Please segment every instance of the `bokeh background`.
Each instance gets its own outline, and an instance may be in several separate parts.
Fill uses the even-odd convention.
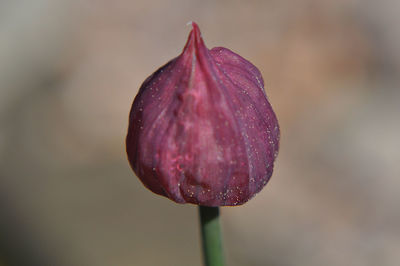
[[[400,0],[373,0],[237,1],[178,1],[0,0],[0,265],[105,266],[201,265],[197,208],[191,205],[177,205],[146,190],[130,169],[123,149],[130,105],[142,81],[157,68],[180,53],[190,30],[186,23],[192,20],[199,24],[208,47],[223,46],[231,49],[251,61],[262,71],[266,84],[266,90],[279,119],[281,128],[281,148],[272,179],[263,191],[244,206],[222,208],[223,232],[228,265],[265,266],[337,266],[400,265],[400,192],[400,82]]]

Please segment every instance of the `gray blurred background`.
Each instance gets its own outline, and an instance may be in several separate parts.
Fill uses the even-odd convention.
[[[223,232],[228,265],[273,266],[360,266],[379,265],[398,266],[400,259],[400,214],[398,206],[400,199],[400,90],[399,86],[400,54],[400,0],[381,0],[227,1],[154,1],[0,0],[0,265],[50,265],[55,266],[201,265],[197,211],[196,206],[175,204],[146,190],[130,169],[123,149],[130,105],[144,79],[160,66],[181,52],[190,29],[185,23],[192,20],[199,24],[208,47],[223,46],[233,50],[254,63],[264,75],[267,92],[281,124],[281,148],[272,179],[262,192],[244,206],[222,209]]]

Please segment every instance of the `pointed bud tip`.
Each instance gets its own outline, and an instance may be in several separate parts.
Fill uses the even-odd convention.
[[[192,26],[193,29],[197,28],[198,29],[199,28],[197,23],[193,21],[189,21],[186,25],[188,26]]]
[[[194,34],[196,38],[197,39],[198,39],[202,38],[201,33],[199,27],[197,23],[193,21],[189,21],[186,25],[190,25],[192,26],[192,30],[190,34]]]
[[[191,51],[195,51],[199,49],[201,46],[201,49],[206,49],[201,33],[199,27],[197,23],[193,21],[191,21],[187,23],[188,26],[191,25],[192,29],[189,34],[187,41],[183,50],[182,54],[188,53],[186,54],[191,54],[190,50]]]

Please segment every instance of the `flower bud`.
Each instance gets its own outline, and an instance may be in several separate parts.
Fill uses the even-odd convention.
[[[278,153],[280,132],[277,120],[263,88],[263,79],[258,69],[248,61],[226,48],[218,47],[208,50],[205,45],[197,25],[192,22],[192,30],[182,53],[159,69],[144,81],[134,101],[130,112],[128,133],[126,139],[126,149],[131,167],[146,187],[155,193],[166,197],[178,203],[189,203],[207,206],[230,206],[244,204],[264,187],[272,175],[274,161]]]

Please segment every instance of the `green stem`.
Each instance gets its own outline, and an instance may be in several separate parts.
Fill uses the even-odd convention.
[[[222,241],[220,229],[219,216],[219,207],[211,207],[199,206],[200,223],[202,240],[203,252],[205,266],[224,266],[224,259],[222,245]]]

